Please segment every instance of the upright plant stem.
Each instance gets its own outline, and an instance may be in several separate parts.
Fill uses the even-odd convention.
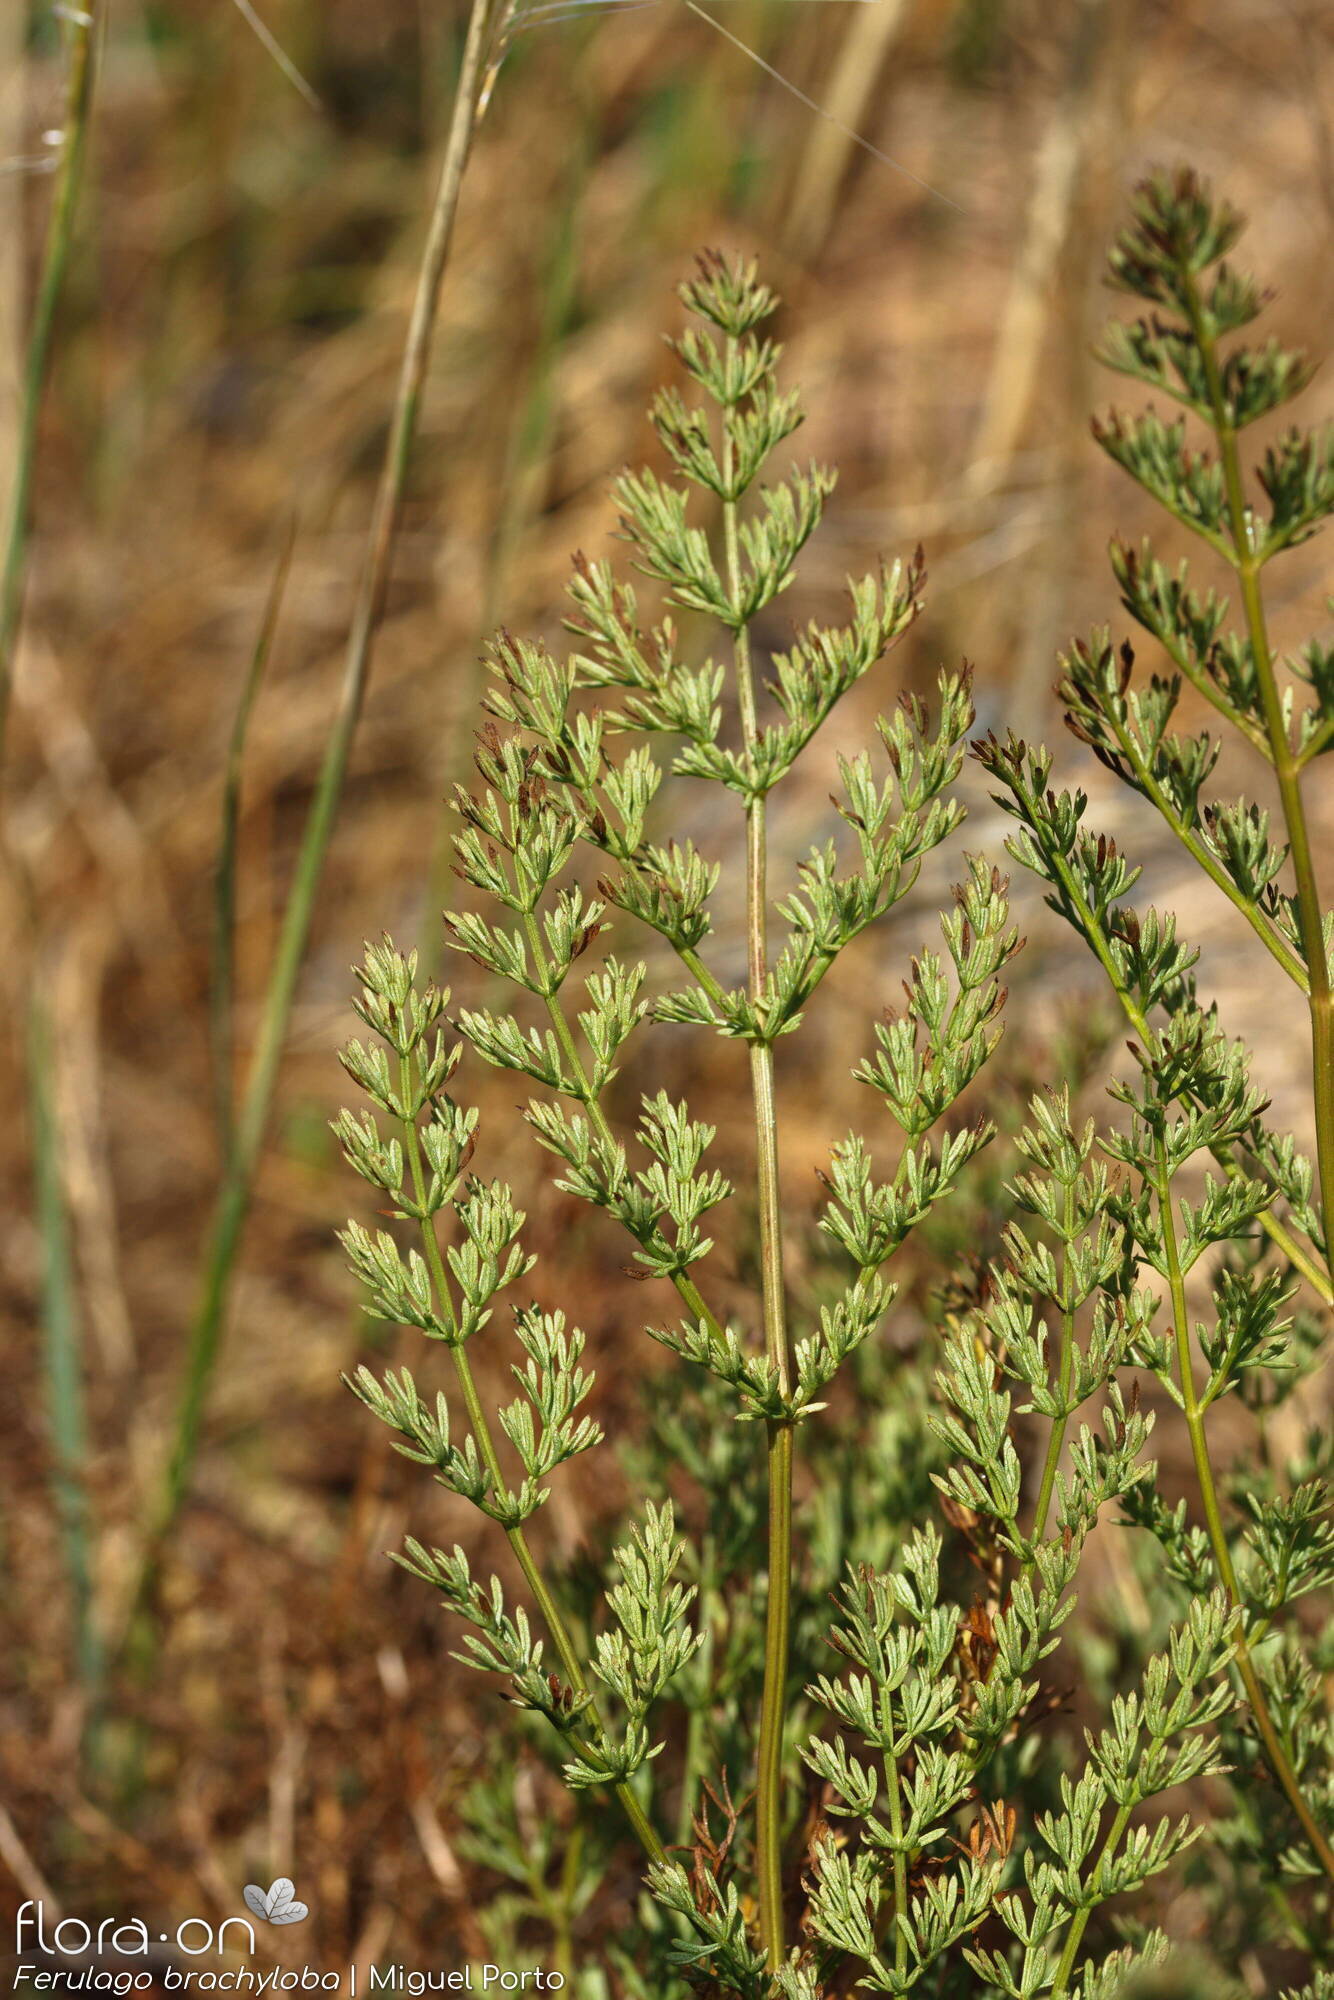
[[[1273,1719],[1264,1689],[1257,1674],[1242,1623],[1245,1613],[1227,1540],[1208,1445],[1203,1412],[1196,1392],[1189,1315],[1178,1248],[1171,1183],[1165,1144],[1160,1134],[1157,1143],[1158,1172],[1155,1189],[1166,1258],[1181,1391],[1194,1464],[1216,1567],[1230,1603],[1240,1613],[1234,1654],[1236,1663],[1270,1766],[1322,1870],[1334,1882],[1334,1851],[1314,1818],[1289,1755]]]
[[[1148,1019],[1118,970],[1104,927],[1082,891],[1077,876],[1066,861],[1053,857],[1053,869],[1126,1017],[1146,1048],[1152,1043],[1152,1031]],[[1334,1304],[1334,1276],[1322,1265],[1317,1252],[1307,1250],[1270,1207],[1265,1208],[1256,1219],[1270,1239],[1328,1305]],[[1220,1145],[1211,1148],[1214,1158],[1230,1179],[1242,1172],[1230,1148]]]
[[[904,1830],[902,1791],[898,1757],[892,1747],[887,1747],[883,1756],[891,1834],[895,1843],[892,1863],[894,1887],[893,1921],[895,1970],[901,1980],[907,1974],[908,1940],[903,1925],[909,1913],[909,1874],[908,1857],[902,1845]],[[892,1746],[894,1730],[892,1697],[886,1692],[881,1697],[882,1719],[887,1743]]]
[[[46,234],[23,373],[22,399],[0,594],[0,770],[3,766],[16,649],[23,611],[39,421],[49,369],[54,324],[68,266],[93,102],[101,0],[83,0],[81,7],[62,9],[67,65],[63,128],[52,210]]]
[[[36,1215],[43,1246],[42,1321],[56,1503],[61,1520],[72,1599],[75,1669],[87,1692],[94,1692],[102,1676],[102,1645],[94,1619],[88,1494],[85,1484],[88,1450],[78,1318],[68,1213],[61,1168],[59,1123],[53,1098],[52,1043],[41,965],[34,972],[28,1018],[28,1060]],[[84,6],[63,13],[66,80],[60,151],[26,350],[0,589],[0,772],[4,761],[16,653],[24,609],[40,417],[49,373],[55,323],[69,264],[92,110],[101,19],[100,0],[84,0]],[[35,922],[36,903],[23,876],[29,923]]]
[[[1117,717],[1111,723],[1121,750],[1133,770],[1144,793],[1202,873],[1225,895],[1271,956],[1304,995],[1310,995],[1310,979],[1300,956],[1256,902],[1238,888],[1192,825],[1190,816],[1175,804],[1131,730]]]
[[[1072,1917],[1050,1991],[1050,2000],[1062,2000],[1068,1992],[1078,1950],[1095,1905],[1091,1903],[1075,1912]],[[1101,1883],[1104,1871],[1114,1858],[1132,1815],[1132,1807],[1122,1804],[1114,1815],[1100,1850],[1091,1881],[1094,1886]]]
[[[757,1782],[757,1844],[760,1935],[771,1972],[779,1969],[785,1956],[781,1858],[783,1733],[789,1649],[792,1531],[793,1430],[791,1424],[770,1421],[767,1427],[768,1487],[768,1590]],[[791,1386],[783,1268],[778,1147],[772,1046],[766,1041],[751,1046],[751,1076],[755,1124],[765,1350],[784,1395]],[[767,838],[765,798],[760,794],[747,803],[747,899],[748,985],[752,1005],[761,1000],[767,976]],[[743,623],[736,629],[735,662],[739,709],[745,750],[752,754],[759,736],[748,632]],[[722,506],[727,582],[733,604],[740,604],[740,566],[737,503],[728,499]],[[733,468],[732,439],[724,417],[722,456],[724,483],[730,488]]]
[[[1302,760],[1294,751],[1277,678],[1260,583],[1261,562],[1256,551],[1240,461],[1237,432],[1223,384],[1216,341],[1207,326],[1197,286],[1191,277],[1186,280],[1192,328],[1204,365],[1224,481],[1232,543],[1248,637],[1262,705],[1269,750],[1274,767],[1295,882],[1298,927],[1309,978],[1308,1001],[1311,1029],[1317,1161],[1326,1260],[1334,1278],[1334,1000],[1321,906],[1300,779]]]
[[[701,1702],[689,1708],[682,1758],[681,1789],[676,1828],[676,1845],[682,1848],[690,1846],[695,1820],[695,1805],[706,1744],[707,1715],[705,1703]],[[717,1547],[714,1535],[706,1529],[700,1543],[698,1598],[703,1634],[698,1657],[701,1680],[706,1691],[711,1688],[714,1656],[717,1639]]]
[[[225,1156],[233,1141],[233,1015],[237,866],[242,780],[250,719],[272,647],[294,547],[295,521],[289,524],[239,698],[230,737],[224,781],[222,823],[214,882],[214,928],[210,990],[218,1129]]]
[[[310,808],[261,1018],[256,1047],[216,1203],[198,1305],[189,1331],[184,1376],[166,1471],[150,1518],[138,1604],[151,1598],[162,1549],[189,1484],[227,1312],[240,1242],[268,1121],[289,1019],[370,671],[374,636],[380,622],[437,312],[465,170],[475,131],[492,32],[507,0],[473,0],[446,149],[419,272],[385,457],[375,502],[348,645],[339,705]]]
[[[1071,1279],[1070,1244],[1075,1228],[1075,1184],[1072,1180],[1064,1189],[1063,1226],[1066,1233],[1061,1259],[1060,1348],[1058,1367],[1063,1413],[1051,1426],[1032,1532],[1033,1545],[1040,1543],[1044,1537],[1069,1419],[1068,1404],[1076,1351],[1074,1313],[1068,1302]]]
[[[60,1131],[53,1090],[53,1051],[43,979],[34,979],[29,1012],[28,1056],[36,1217],[42,1244],[42,1334],[53,1464],[52,1483],[62,1528],[72,1604],[75,1668],[86,1694],[94,1694],[101,1675],[101,1647],[94,1619],[87,1484],[88,1444],[79,1326],[68,1212],[61,1168]]]

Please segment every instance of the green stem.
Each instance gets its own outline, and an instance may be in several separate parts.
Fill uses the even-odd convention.
[[[1327,718],[1311,735],[1304,745],[1297,759],[1299,769],[1321,754],[1334,737],[1334,715]]]
[[[59,1122],[54,1099],[55,1070],[49,1016],[40,975],[33,980],[28,1023],[28,1058],[36,1219],[42,1247],[41,1325],[52,1455],[52,1486],[62,1532],[71,1599],[75,1674],[89,1700],[94,1700],[102,1670],[102,1650],[93,1607],[94,1560],[87,1481],[89,1454],[78,1304],[74,1276],[69,1217],[62,1172]]]
[[[707,1703],[712,1687],[713,1665],[718,1622],[721,1611],[713,1602],[716,1586],[716,1544],[713,1535],[706,1530],[701,1542],[698,1600],[704,1636],[697,1655],[697,1669],[703,1689],[703,1698],[689,1709],[682,1763],[681,1795],[678,1809],[676,1845],[683,1848],[689,1846],[694,1826],[695,1802],[706,1743]]]
[[[163,1549],[188,1488],[231,1295],[240,1244],[268,1122],[298,976],[306,953],[317,898],[369,677],[373,642],[381,618],[440,294],[465,170],[473,138],[492,29],[504,0],[473,0],[444,159],[423,255],[350,633],[339,705],[310,808],[261,1017],[257,1043],[214,1211],[201,1289],[188,1336],[184,1377],[163,1481],[149,1519],[134,1609],[140,1613],[152,1602]]]
[[[1121,748],[1129,761],[1144,792],[1170,830],[1198,866],[1233,905],[1285,973],[1305,995],[1311,990],[1306,966],[1253,900],[1244,895],[1158,782],[1128,728],[1118,724],[1114,716],[1109,718]]]
[[[1174,635],[1170,628],[1154,633],[1172,662],[1200,695],[1232,726],[1238,730],[1267,761],[1270,757],[1270,745],[1264,729],[1245,711],[1231,701],[1208,674],[1201,669],[1183,638]]]
[[[891,1697],[885,1693],[880,1704],[882,1729],[886,1740],[884,1763],[890,1828],[895,1844],[893,1855],[894,1907],[893,1918],[895,1971],[901,1981],[906,1974],[908,1963],[908,1938],[903,1926],[909,1911],[909,1874],[908,1857],[902,1846],[904,1827],[898,1758],[893,1746],[894,1723]]]
[[[1231,560],[1238,576],[1247,631],[1278,788],[1295,882],[1298,928],[1309,976],[1308,1000],[1311,1028],[1317,1163],[1326,1260],[1334,1276],[1334,999],[1322,912],[1301,785],[1302,757],[1294,751],[1276,674],[1260,582],[1263,557],[1257,552],[1241,467],[1236,426],[1224,388],[1215,337],[1208,326],[1193,275],[1184,278],[1193,334],[1203,360],[1224,481],[1233,549]]]
[[[1070,1278],[1069,1245],[1075,1231],[1075,1184],[1072,1180],[1064,1189],[1063,1226],[1065,1232],[1061,1266],[1062,1297],[1060,1303],[1061,1340],[1059,1362],[1059,1387],[1063,1412],[1052,1424],[1043,1470],[1031,1537],[1034,1547],[1043,1540],[1070,1414],[1068,1405],[1076,1352],[1074,1312],[1068,1301]]]
[[[772,1422],[767,1425],[768,1516],[768,1588],[757,1782],[757,1846],[760,1933],[770,1971],[777,1971],[786,1957],[782,1887],[782,1756],[790,1637],[794,1437],[791,1424]],[[755,1129],[765,1350],[783,1394],[790,1388],[790,1360],[786,1318],[777,1127],[772,1046],[757,1040],[750,1053]],[[759,1006],[767,979],[767,836],[765,796],[757,793],[746,802],[748,983],[751,1005]],[[741,621],[736,625],[734,655],[739,711],[745,750],[752,754],[759,736],[748,630]],[[722,506],[728,592],[734,606],[740,603],[740,561],[737,502],[729,498]],[[734,451],[726,414],[723,423],[722,469],[725,489],[732,486]]]
[[[1303,1793],[1291,1757],[1280,1736],[1252,1658],[1244,1625],[1245,1614],[1227,1539],[1209,1451],[1203,1412],[1196,1392],[1189,1317],[1177,1239],[1165,1138],[1160,1131],[1156,1136],[1157,1169],[1154,1184],[1162,1232],[1173,1319],[1181,1394],[1196,1475],[1215,1563],[1231,1604],[1238,1614],[1234,1659],[1270,1765],[1323,1871],[1334,1882],[1334,1851],[1320,1828]]]
[[[680,944],[676,938],[668,938],[668,942],[688,972],[716,1006],[726,999],[726,989],[708,968],[692,944]],[[644,863],[640,858],[640,850],[619,849],[609,845],[605,851],[617,862],[644,881]],[[572,780],[580,799],[591,815],[603,809],[595,785]]]
[[[236,709],[225,766],[221,831],[214,880],[214,927],[210,985],[210,1003],[219,1135],[225,1158],[232,1145],[234,1113],[233,1065],[234,1039],[233,1033],[237,864],[242,783],[250,719],[271,650],[293,554],[296,523],[290,520]]]
[[[586,1713],[600,1734],[605,1733],[598,1709],[566,1622],[539,1569],[521,1526],[505,1527],[506,1538],[547,1627],[568,1682],[587,1703]],[[421,1240],[433,1286],[451,1325],[458,1327],[452,1296],[435,1226],[425,1211],[427,1190],[419,1130],[414,1119],[405,1117],[401,1121],[414,1196],[420,1216]],[[451,1341],[450,1349],[471,1429],[496,1494],[503,1494],[507,1485],[492,1430],[463,1343]],[[628,1783],[615,1785],[615,1794],[651,1862],[660,1863],[666,1859],[664,1848]],[[407,1058],[400,1059],[400,1099],[405,1105],[411,1102],[412,1075]]]
[[[595,1130],[605,1146],[610,1149],[616,1146],[615,1136],[590,1081],[567,1017],[554,992],[543,995],[548,1017],[569,1070],[578,1100],[584,1107]],[[724,1329],[694,1283],[685,1272],[672,1272],[671,1281],[678,1295],[693,1317],[703,1322],[714,1336],[722,1338]],[[533,913],[527,910],[523,917],[525,933],[537,968],[549,969],[539,928]]]
[[[589,1077],[566,1015],[554,991],[544,996],[547,1013],[577,1094],[604,1146],[613,1148],[616,1140]],[[670,1279],[681,1300],[693,1317],[705,1323],[715,1336],[721,1338],[723,1329],[693,1281],[685,1272],[674,1272]],[[640,1820],[654,1844],[649,1850],[652,1860],[664,1859],[664,1852],[627,1787],[618,1787],[618,1795],[630,1816],[639,1813],[636,1829],[647,1848],[648,1842],[640,1826]],[[523,913],[524,930],[536,968],[548,969],[548,962],[535,914],[530,910]],[[690,1767],[687,1763],[683,1801],[689,1797]],[[462,1349],[455,1349],[456,1356],[462,1361]]]
[[[1076,1912],[1072,1918],[1050,1992],[1050,2000],[1061,2000],[1067,1994],[1076,1956],[1095,1905],[1090,1905]],[[1104,1868],[1113,1857],[1131,1817],[1132,1807],[1123,1804],[1114,1816],[1095,1865],[1092,1880],[1096,1886]]]
[[[768,1424],[767,1463],[769,1498],[768,1537],[768,1589],[758,1770],[757,1819],[761,1935],[770,1969],[776,1972],[785,1956],[781,1866],[783,1729],[790,1639],[790,1590],[794,1440],[791,1424]]]
[[[39,422],[49,370],[55,319],[69,263],[93,101],[101,0],[82,0],[82,6],[62,13],[67,62],[63,132],[51,215],[48,223],[24,365],[22,397],[0,597],[0,768],[3,764],[17,642],[22,621],[32,514],[32,491],[37,455]]]
[[[1148,1047],[1153,1033],[1147,1018],[1119,973],[1102,924],[1085,897],[1075,874],[1063,858],[1052,852],[1047,857],[1058,881],[1131,1026]],[[1328,1305],[1334,1304],[1334,1278],[1329,1270],[1301,1244],[1271,1208],[1264,1209],[1256,1219],[1278,1249]],[[1214,1158],[1230,1180],[1239,1177],[1242,1171],[1229,1148],[1218,1144],[1210,1149]],[[1031,805],[1020,792],[1017,796],[1031,815]]]

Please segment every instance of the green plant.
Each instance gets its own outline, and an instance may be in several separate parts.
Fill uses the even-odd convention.
[[[92,1611],[94,1563],[87,1487],[88,1427],[83,1381],[82,1334],[56,1109],[49,1010],[42,1000],[43,980],[35,980],[28,1021],[28,1072],[36,1218],[43,1251],[42,1316],[43,1353],[52,1453],[52,1488],[62,1532],[72,1602],[74,1664],[87,1693],[95,1695],[102,1669],[101,1646]]]
[[[1334,428],[1285,430],[1263,453],[1253,498],[1242,464],[1238,434],[1295,398],[1311,378],[1307,361],[1272,340],[1259,347],[1231,341],[1267,303],[1260,287],[1225,261],[1244,224],[1188,171],[1148,179],[1109,261],[1112,283],[1150,306],[1149,315],[1110,327],[1101,358],[1177,403],[1179,417],[1113,415],[1095,426],[1096,440],[1160,505],[1234,573],[1241,611],[1159,559],[1152,545],[1111,544],[1124,607],[1164,650],[1172,671],[1137,682],[1133,649],[1101,631],[1070,649],[1060,687],[1070,729],[1153,810],[1306,999],[1311,1020],[1313,1169],[1290,1134],[1272,1129],[1242,1050],[1198,993],[1195,952],[1178,938],[1174,920],[1127,902],[1139,874],[1110,841],[1085,830],[1086,795],[1050,789],[1051,757],[1012,738],[978,746],[982,763],[1006,787],[998,799],[1023,825],[1010,851],[1049,885],[1048,900],[1094,952],[1133,1031],[1137,1080],[1117,1090],[1132,1115],[1112,1146],[1127,1175],[1113,1202],[1134,1254],[1165,1286],[1169,1331],[1136,1339],[1133,1357],[1154,1374],[1184,1418],[1204,1524],[1141,1485],[1127,1511],[1161,1541],[1168,1573],[1184,1591],[1221,1587],[1238,1615],[1235,1661],[1263,1756],[1292,1817],[1265,1812],[1236,1838],[1282,1844],[1286,1872],[1334,1879],[1334,1734],[1319,1683],[1334,1629],[1291,1608],[1334,1581],[1327,1430],[1312,1430],[1302,1461],[1273,1464],[1265,1420],[1317,1358],[1326,1328],[1295,1300],[1303,1279],[1326,1307],[1331,1299],[1331,1204],[1334,1200],[1334,1051],[1328,920],[1320,900],[1306,792],[1312,764],[1334,741],[1334,670],[1320,637],[1282,659],[1271,641],[1264,580],[1270,562],[1312,536],[1334,508]],[[1177,733],[1187,685],[1269,769],[1283,832],[1275,839],[1265,804],[1207,794],[1224,744],[1207,730]],[[1209,1412],[1230,1394],[1254,1410],[1263,1470],[1225,1504]],[[1186,432],[1192,417],[1210,434],[1213,452],[1194,449]],[[1238,1764],[1255,1764],[1254,1745],[1235,1742]],[[1316,1904],[1327,1924],[1328,1885]]]
[[[1049,792],[1050,758],[1015,741],[980,745],[981,762],[1009,788],[1001,802],[1025,824],[1013,851],[1049,882],[1052,902],[1093,949],[1136,1035],[1142,1087],[1125,1095],[1137,1114],[1121,1153],[1141,1180],[1138,1201],[1124,1210],[1137,1251],[1169,1284],[1175,1356],[1158,1347],[1153,1364],[1186,1416],[1214,1571],[1234,1602],[1242,1602],[1206,1439],[1206,1411],[1254,1366],[1281,1366],[1289,1344],[1279,1317],[1301,1275],[1330,1301],[1330,1216],[1334,1199],[1334,1048],[1328,946],[1301,780],[1334,738],[1334,673],[1322,641],[1279,663],[1271,643],[1261,578],[1272,559],[1310,537],[1334,507],[1334,431],[1287,430],[1266,452],[1258,476],[1269,514],[1247,498],[1237,433],[1284,405],[1310,381],[1310,365],[1281,346],[1221,346],[1262,311],[1262,291],[1223,260],[1242,230],[1241,218],[1184,172],[1147,181],[1109,263],[1114,283],[1158,309],[1151,318],[1113,324],[1101,350],[1105,362],[1166,394],[1213,432],[1214,457],[1189,448],[1184,414],[1170,425],[1153,411],[1094,425],[1101,447],[1236,573],[1243,624],[1230,623],[1227,600],[1194,589],[1185,563],[1169,571],[1151,546],[1111,545],[1125,609],[1162,645],[1175,672],[1134,685],[1134,650],[1103,630],[1071,649],[1059,689],[1073,733],[1152,807],[1309,1002],[1316,1173],[1287,1136],[1268,1129],[1244,1059],[1197,996],[1193,951],[1179,944],[1171,918],[1139,917],[1125,901],[1139,873],[1108,843],[1082,831],[1085,795]],[[1204,791],[1223,745],[1206,730],[1185,737],[1173,728],[1187,683],[1272,769],[1286,841],[1270,839],[1270,811],[1244,798],[1214,803]],[[1301,1500],[1281,1503],[1287,1524],[1260,1521],[1251,1544],[1279,1536],[1285,1584],[1329,1582],[1323,1488],[1313,1483]],[[1237,1659],[1268,1755],[1324,1873],[1334,1876],[1324,1817],[1314,1817],[1269,1712],[1266,1694],[1243,1641]],[[1215,1286],[1216,1325],[1201,1334],[1209,1380],[1197,1392],[1186,1275],[1216,1241],[1235,1247]],[[1178,1209],[1171,1186],[1186,1161],[1185,1138],[1225,1170],[1194,1207]],[[1280,665],[1311,693],[1294,715],[1294,690],[1280,687]]]
[[[885,1265],[923,1255],[996,1130],[977,1097],[1000,1035],[1003,974],[1019,946],[1000,875],[974,858],[941,921],[944,952],[921,951],[855,1072],[896,1144],[887,1169],[858,1132],[833,1144],[818,1225],[828,1256],[799,1283],[784,1252],[800,1228],[782,1188],[781,1061],[837,959],[900,902],[963,816],[954,793],[972,715],[966,674],[941,673],[934,710],[912,693],[876,725],[889,775],[864,752],[838,761],[843,839],[813,846],[785,895],[771,893],[769,801],[841,701],[910,626],[921,597],[919,562],[852,583],[847,626],[806,625],[772,661],[762,703],[756,645],[834,483],[817,465],[762,487],[765,463],[799,420],[761,326],[776,302],[748,268],[708,256],[681,294],[694,320],[675,348],[704,405],[664,390],[651,414],[681,483],[630,472],[617,485],[623,531],[667,606],[655,625],[609,566],[575,558],[570,657],[504,635],[495,645],[476,792],[459,791],[458,873],[482,902],[446,915],[448,942],[522,997],[517,1013],[451,1004],[390,941],[366,949],[358,1010],[371,1035],[342,1058],[373,1109],[337,1122],[346,1157],[419,1241],[351,1224],[343,1239],[374,1316],[416,1328],[450,1350],[457,1393],[425,1392],[409,1369],[358,1370],[352,1386],[409,1457],[503,1528],[541,1624],[465,1554],[410,1541],[398,1559],[470,1627],[459,1659],[507,1679],[512,1701],[547,1721],[574,1795],[612,1791],[641,1850],[645,1889],[580,1990],[757,1994],[1083,1995],[1155,1990],[1171,1948],[1156,1920],[1210,1830],[1243,1907],[1322,1976],[1333,1787],[1319,1676],[1331,1635],[1305,1654],[1295,1605],[1334,1580],[1323,1433],[1312,1436],[1304,1469],[1270,1464],[1229,1521],[1208,1413],[1227,1396],[1265,1416],[1314,1362],[1320,1328],[1293,1303],[1294,1271],[1320,1276],[1326,1238],[1295,1143],[1265,1130],[1243,1053],[1200,1005],[1173,921],[1125,904],[1135,871],[1081,826],[1086,800],[1050,791],[1048,753],[990,740],[977,750],[1024,826],[1012,849],[1094,947],[1136,1029],[1136,1063],[1104,1127],[1076,1111],[1077,1075],[1036,1093],[987,1200],[999,1213],[984,1271],[943,1295],[932,1410],[925,1347],[893,1357],[878,1338],[896,1303]],[[673,1287],[684,1317],[644,1329],[674,1360],[647,1436],[625,1458],[638,1503],[608,1565],[551,1565],[530,1527],[562,1462],[602,1446],[580,1330],[534,1301],[515,1306],[517,1400],[488,1412],[468,1350],[532,1265],[512,1188],[476,1176],[480,1114],[451,1095],[463,1049],[538,1086],[522,1114],[562,1189],[627,1231],[645,1280]],[[642,1090],[633,1151],[614,1126],[627,1047],[653,1023],[711,1033],[748,1050],[752,1183],[737,1198],[700,1107]],[[1091,1661],[1099,1625],[1073,1594],[1100,1523],[1118,1515],[1160,1553],[1155,1611],[1073,1731],[1059,1722],[1055,1656]],[[745,862],[745,917],[731,940],[718,859],[652,832],[667,761],[679,795],[692,778],[734,795]],[[568,1848],[557,1891],[541,1858],[496,1864],[526,1886],[514,1922],[549,1921],[563,1957],[610,1874],[600,1837]],[[1144,724],[1102,642],[1072,655],[1069,698],[1080,730],[1106,751],[1095,687]],[[1180,1410],[1206,1519],[1198,1528],[1146,1452],[1160,1410]],[[1116,255],[1124,276],[1165,216],[1198,201],[1190,184],[1153,183]],[[726,1272],[710,1219],[731,1200],[728,1231],[750,1302],[741,1326],[709,1302]],[[1183,357],[1188,343],[1160,327],[1114,336],[1114,352]],[[633,926],[649,952],[576,970],[606,930]],[[1197,767],[1159,728],[1146,755],[1164,772]],[[1273,892],[1258,895],[1264,920],[1299,953]],[[1236,379],[1295,372],[1270,350]],[[1235,858],[1199,808],[1192,833]],[[812,1490],[794,1529],[794,1463]],[[1216,1960],[1233,1974],[1223,1898]],[[702,658],[704,628],[723,636],[724,661]],[[934,1488],[949,1534],[922,1518]],[[1191,492],[1210,481],[1178,452]]]

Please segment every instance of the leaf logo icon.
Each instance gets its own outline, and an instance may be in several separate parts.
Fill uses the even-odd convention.
[[[295,1899],[294,1884],[290,1878],[278,1877],[266,1891],[254,1883],[244,1888],[244,1900],[248,1908],[255,1916],[275,1925],[287,1925],[302,1922],[309,1914],[308,1905]]]

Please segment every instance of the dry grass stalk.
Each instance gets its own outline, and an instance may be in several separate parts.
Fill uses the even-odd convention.
[[[64,119],[51,215],[48,224],[31,327],[28,335],[17,446],[0,595],[0,764],[3,768],[7,718],[27,575],[33,481],[36,469],[39,420],[49,372],[55,320],[69,262],[92,107],[100,20],[100,0],[86,0],[85,7],[60,9],[66,45],[67,73]]]
[[[907,0],[870,0],[868,4],[852,8],[825,99],[826,117],[812,124],[798,170],[785,231],[786,243],[794,255],[808,258],[826,237],[857,137],[891,49],[907,14]]]
[[[149,1517],[138,1606],[145,1607],[153,1596],[162,1550],[189,1484],[225,1322],[245,1222],[272,1104],[291,1010],[371,670],[374,639],[383,614],[395,541],[440,298],[462,187],[497,33],[509,14],[509,0],[473,0],[445,154],[423,252],[386,449],[355,604],[339,703],[306,825],[261,1017],[258,1039],[219,1188],[198,1304],[189,1332],[182,1387],[165,1471]]]

